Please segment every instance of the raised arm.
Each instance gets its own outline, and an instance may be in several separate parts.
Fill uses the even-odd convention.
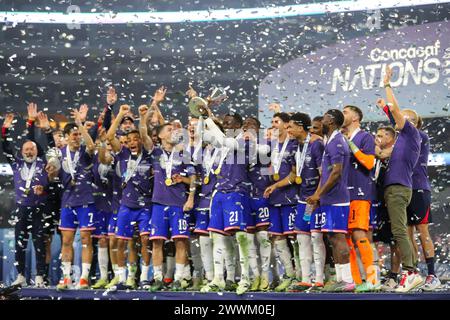
[[[148,151],[151,151],[153,148],[153,142],[151,138],[148,134],[147,121],[148,121],[149,113],[148,107],[145,105],[141,105],[139,108],[139,114],[140,118],[139,125],[139,130],[140,134],[143,144],[144,148]]]
[[[154,111],[154,116],[156,116],[160,125],[162,125],[166,122],[160,110],[159,105],[165,98],[165,95],[167,90],[168,89],[163,86],[162,86],[158,89],[157,89],[154,95],[150,106]]]
[[[76,124],[81,133],[86,145],[87,152],[92,156],[94,154],[95,148],[95,144],[88,132],[85,126],[83,125],[82,120],[82,116],[80,112],[76,109],[74,109],[72,113]]]
[[[107,149],[106,140],[106,132],[105,128],[100,128],[99,131],[100,146],[98,148],[98,155],[100,163],[108,165],[112,163],[113,159],[113,158],[110,153]]]
[[[14,155],[13,149],[11,143],[8,141],[9,137],[9,130],[12,126],[12,125],[14,118],[14,114],[10,113],[5,116],[4,124],[3,122],[2,128],[1,137],[3,152],[7,159],[10,164],[12,164],[16,161]]]
[[[121,105],[118,114],[112,123],[111,126],[107,132],[106,137],[106,138],[110,143],[114,152],[119,152],[121,148],[120,142],[119,141],[116,137],[116,133],[124,116],[130,111],[130,106],[126,105]]]
[[[117,94],[114,88],[113,87],[109,87],[107,94],[107,105],[105,109],[103,122],[102,125],[108,131],[110,127],[112,122],[112,114],[114,111],[114,106],[117,101]]]
[[[389,105],[389,109],[391,112],[394,120],[399,130],[403,129],[406,120],[405,119],[402,114],[392,89],[390,85],[390,81],[392,76],[392,71],[390,67],[386,65],[386,68],[384,80],[384,85],[386,92],[387,100]]]

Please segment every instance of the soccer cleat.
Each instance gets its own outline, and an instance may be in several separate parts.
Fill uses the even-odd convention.
[[[247,280],[241,280],[238,285],[236,289],[236,293],[237,295],[241,295],[243,294],[249,290],[251,285],[249,281]]]
[[[64,279],[60,281],[56,288],[58,290],[62,290],[69,289],[71,287],[72,283],[71,279],[69,278],[64,278]]]
[[[323,290],[324,288],[324,284],[320,282],[316,282],[309,290],[306,291],[311,292],[319,292]]]
[[[115,276],[105,287],[105,289],[109,289],[113,287],[114,286],[115,286],[120,282],[120,278],[117,276]]]
[[[270,285],[269,291],[274,291],[277,286],[278,288],[278,286],[280,283],[280,279],[273,279]]]
[[[287,290],[289,292],[300,292],[305,291],[311,288],[312,286],[312,284],[311,283],[299,282],[294,282],[293,281]]]
[[[172,282],[170,286],[170,291],[175,291],[173,292],[181,291],[183,290],[181,282],[182,281],[176,280]]]
[[[259,289],[259,291],[268,292],[270,288],[270,284],[268,275],[263,275],[260,280]]]
[[[376,291],[378,289],[370,282],[364,281],[366,282],[360,283],[362,284],[356,285],[356,287],[355,292],[359,293],[368,292]]]
[[[132,289],[133,288],[131,288],[124,283],[122,282],[120,282],[115,285],[110,287],[109,290],[114,291],[121,290],[119,291],[124,291]]]
[[[402,272],[402,273],[400,282],[398,286],[395,290],[395,292],[402,293],[408,292],[416,288],[422,284],[423,282],[423,278],[417,273],[419,272],[407,271],[406,270]]]
[[[441,283],[438,277],[434,275],[428,275],[426,278],[425,283],[422,287],[423,290],[427,291],[431,291],[435,290],[440,287]]]
[[[249,290],[250,291],[255,292],[253,291],[258,291],[260,285],[261,279],[261,278],[262,277],[258,276],[254,278],[251,284],[251,286]]]
[[[218,281],[216,281],[215,279],[209,283],[201,288],[200,292],[205,293],[212,292],[216,292],[223,291],[225,288],[226,284],[224,280]]]
[[[141,290],[149,290],[151,286],[151,285],[150,281],[146,280],[142,280],[144,281],[140,281],[138,287]]]
[[[93,289],[102,289],[106,288],[107,284],[108,286],[108,280],[106,279],[102,279],[102,278],[98,280],[95,284],[90,287]]]
[[[27,284],[26,279],[22,274],[18,274],[17,278],[16,279],[11,285],[14,286],[26,286]]]
[[[77,286],[77,289],[89,289],[89,283],[88,279],[80,278],[80,280]]]
[[[45,288],[45,284],[43,276],[39,276],[39,275],[35,277],[35,287],[40,288]]]
[[[354,282],[350,283],[344,282],[345,281],[341,281],[336,283],[333,289],[334,292],[352,292],[355,290],[356,286]]]
[[[392,278],[388,278],[382,285],[381,288],[382,291],[391,292],[392,292],[397,288],[398,284],[396,280]]]
[[[130,287],[129,288],[134,290],[138,288],[137,287],[136,280],[133,278],[129,278],[131,277],[127,278],[126,282],[126,286]]]
[[[285,275],[281,281],[281,283],[276,287],[274,291],[277,292],[283,292],[287,290],[287,289],[291,284],[293,280],[293,279]]]
[[[237,285],[236,282],[235,282],[231,280],[226,280],[225,282],[225,286],[224,290],[227,291],[235,291],[237,289]]]
[[[334,286],[335,288],[336,282],[331,280],[327,282],[326,282],[322,290],[322,291],[327,292],[333,292],[334,290]]]
[[[161,291],[164,287],[164,283],[160,280],[155,280],[153,284],[150,288],[149,291],[152,292]]]
[[[163,281],[164,285],[168,287],[173,281],[173,278],[164,278]]]
[[[182,279],[180,282],[182,291],[183,290],[187,290],[188,287],[192,286],[193,282],[193,280],[192,279],[186,280],[188,279]]]
[[[202,279],[198,278],[193,278],[192,280],[192,284],[188,289],[187,287],[187,291],[200,291],[203,282]]]

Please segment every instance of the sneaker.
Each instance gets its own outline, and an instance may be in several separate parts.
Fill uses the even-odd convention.
[[[422,287],[423,290],[428,291],[432,291],[437,289],[441,284],[441,283],[438,277],[434,275],[428,275],[426,278],[425,283]]]
[[[300,292],[305,291],[311,288],[312,286],[312,284],[311,283],[301,282],[293,282],[289,287],[287,290],[289,292]]]
[[[138,287],[141,290],[149,290],[151,286],[151,282],[147,280],[142,280],[144,281],[140,281]]]
[[[61,290],[70,289],[70,288],[72,284],[71,278],[64,278],[64,279],[60,281],[58,285],[56,287],[57,290]]]
[[[113,287],[114,286],[115,286],[120,282],[120,278],[117,276],[115,276],[105,287],[105,289],[109,289]]]
[[[136,280],[133,278],[127,278],[126,282],[126,286],[127,286],[131,289],[137,289],[137,287]]]
[[[410,271],[406,271],[406,270],[402,272],[402,273],[400,282],[398,286],[395,290],[395,292],[402,293],[408,292],[416,288],[422,284],[423,283],[423,279],[418,272]]]
[[[324,287],[324,284],[320,282],[316,282],[309,290],[306,291],[311,292],[318,292],[323,291]]]
[[[45,284],[43,276],[39,276],[39,275],[35,277],[35,287],[40,288],[45,288]]]
[[[240,280],[236,290],[236,294],[238,295],[242,295],[243,294],[249,290],[251,285],[249,281],[247,280]]]
[[[270,284],[268,275],[266,275],[261,276],[259,287],[259,291],[268,292],[270,288]]]
[[[248,290],[253,292],[258,291],[261,281],[261,277],[259,276],[258,276],[254,278],[251,284],[251,288]]]
[[[236,282],[230,280],[226,280],[225,282],[225,286],[224,290],[227,291],[234,291],[236,290],[238,285],[237,286]]]
[[[383,284],[381,286],[381,290],[384,291],[388,292],[392,292],[397,288],[398,284],[396,280],[392,278],[387,278]]]
[[[350,283],[345,282],[343,281],[339,281],[341,282],[337,282],[334,287],[334,292],[352,292],[355,290],[356,286],[354,282]]]
[[[361,293],[365,292],[369,292],[376,291],[376,287],[370,282],[364,281],[366,282],[360,283],[362,284],[356,285],[355,293],[356,292]]]
[[[209,283],[201,288],[200,292],[204,293],[211,292],[217,292],[225,290],[226,284],[226,282],[222,280],[223,281],[218,281],[214,280]]]
[[[170,291],[175,291],[173,292],[181,291],[183,290],[181,282],[182,281],[176,280],[172,282],[170,287]]]
[[[287,276],[283,276],[283,278],[281,282],[275,289],[276,292],[282,292],[286,291],[286,290],[290,285],[292,283],[293,279]]]
[[[80,280],[77,286],[77,289],[89,289],[89,283],[88,279],[82,278],[80,278]]]
[[[164,289],[164,285],[163,281],[159,280],[155,280],[153,284],[153,286],[152,284],[149,290],[151,292],[162,291],[163,287]]]
[[[17,278],[16,279],[11,285],[12,286],[26,286],[27,284],[26,279],[22,274],[18,274]]]
[[[98,280],[95,284],[90,287],[93,289],[102,289],[106,288],[107,284],[108,286],[108,280],[106,279],[102,279],[102,278]]]
[[[336,285],[336,283],[337,282],[329,280],[331,281],[326,282],[323,288],[322,287],[322,291],[327,292],[334,292],[334,289]]]

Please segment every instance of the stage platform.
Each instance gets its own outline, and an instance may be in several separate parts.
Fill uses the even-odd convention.
[[[22,299],[68,300],[173,300],[232,300],[237,301],[260,300],[450,300],[450,290],[431,292],[416,292],[404,294],[388,293],[384,292],[376,293],[279,293],[271,292],[265,293],[261,292],[249,293],[239,296],[234,293],[228,292],[211,293],[189,292],[176,292],[164,291],[153,293],[146,291],[135,290],[125,291],[89,290],[72,290],[58,291],[54,288],[45,289],[31,288],[22,288],[19,294]]]

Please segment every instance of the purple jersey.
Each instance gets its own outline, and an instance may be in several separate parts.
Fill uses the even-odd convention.
[[[366,200],[371,201],[373,198],[374,189],[372,176],[372,172],[363,166],[355,157],[351,151],[350,154],[350,163],[348,181],[348,187],[350,194],[350,200]],[[371,155],[375,155],[375,144],[374,137],[366,131],[361,130],[356,133],[352,139],[352,141],[364,154]]]
[[[293,205],[298,203],[299,199],[299,185],[295,184],[292,184],[281,188],[277,188],[270,196],[269,199],[269,203],[273,205]],[[281,180],[290,174],[293,164],[295,167],[295,154],[297,150],[298,144],[297,140],[293,139],[290,139],[287,144],[287,146],[282,158],[280,168],[278,173]],[[278,143],[278,149],[280,153],[282,149],[283,143]],[[273,162],[272,167],[273,169]],[[272,150],[273,153],[273,147]]]
[[[112,212],[113,188],[113,181],[115,173],[113,169],[112,165],[107,165],[100,163],[99,158],[97,153],[94,158],[93,174],[94,180],[94,197],[96,208],[104,212]]]
[[[418,191],[418,189],[431,191],[431,188],[428,176],[428,158],[430,150],[429,139],[428,135],[419,129],[419,133],[421,137],[421,142],[420,153],[419,158],[413,171],[412,180],[412,188]]]
[[[161,147],[155,147],[151,155],[152,163],[154,170],[154,189],[152,202],[167,206],[177,206],[181,207],[186,203],[189,190],[189,186],[183,183],[178,183],[167,186],[165,182],[167,178],[166,173],[167,166],[170,160],[172,152],[168,152]],[[189,177],[195,174],[194,166],[190,163],[187,165],[185,159],[190,159],[190,156],[184,159],[183,150],[177,152],[176,150],[172,158],[173,162],[172,166],[171,177],[176,174],[179,174],[184,177]]]
[[[325,146],[322,162],[322,172],[321,185],[322,187],[329,178],[334,164],[342,164],[342,171],[341,176],[332,188],[327,193],[322,195],[320,199],[320,205],[323,206],[327,205],[344,204],[350,202],[350,196],[348,188],[348,176],[350,160],[350,151],[348,145],[343,136],[340,132],[336,131],[335,130]]]
[[[48,184],[48,177],[45,169],[46,163],[40,158],[35,159],[34,173],[31,177],[29,188],[26,188],[26,182],[28,177],[32,172],[33,163],[28,163],[19,157],[15,157],[11,165],[14,175],[14,179],[15,199],[17,204],[23,206],[38,206],[46,203],[47,197],[45,193],[39,196],[33,192],[33,187],[39,185],[46,187]]]
[[[384,178],[384,185],[385,187],[390,185],[397,184],[412,188],[412,176],[414,168],[418,162],[420,151],[420,135],[418,130],[408,121],[406,121],[404,127],[400,132],[395,143]]]
[[[196,171],[200,181],[201,185],[200,191],[196,194],[196,208],[201,209],[205,209],[210,207],[210,204],[215,185],[217,181],[216,175],[212,172],[209,172],[209,180],[207,184],[204,183],[204,180],[207,175],[205,165],[205,154],[208,152],[211,157],[214,155],[215,151],[218,150],[217,154],[212,165],[211,171],[214,171],[216,169],[220,159],[220,150],[215,148],[210,148],[209,151],[205,148],[203,150],[203,165],[196,166]],[[206,156],[206,161],[208,158]],[[211,161],[210,157],[209,160]]]
[[[314,194],[319,184],[320,180],[320,175],[319,170],[321,166],[324,149],[324,145],[322,139],[318,139],[314,141],[309,143],[307,148],[305,160],[303,168],[301,174],[302,182],[300,186],[300,201],[306,201],[306,199]],[[300,147],[300,152],[302,151],[302,147]],[[294,164],[295,167],[295,161]]]
[[[140,155],[132,155],[129,149],[123,146],[121,150],[115,157],[116,166],[116,174],[120,172],[121,178],[121,185],[122,191],[121,204],[133,209],[148,207],[151,205],[152,186],[151,167],[152,169],[150,153],[143,149]],[[129,175],[129,181],[126,180]]]
[[[74,180],[72,180],[69,161],[67,153],[68,147],[61,148],[62,157],[61,161],[60,180],[63,186],[62,203],[61,202],[62,208],[67,207],[73,207],[86,205],[94,203],[93,191],[93,176],[92,172],[93,160],[93,156],[89,155],[86,149],[86,146],[82,145],[78,151],[78,161],[74,162],[75,160],[76,152],[69,151],[71,159],[74,163],[73,167],[74,173]]]

